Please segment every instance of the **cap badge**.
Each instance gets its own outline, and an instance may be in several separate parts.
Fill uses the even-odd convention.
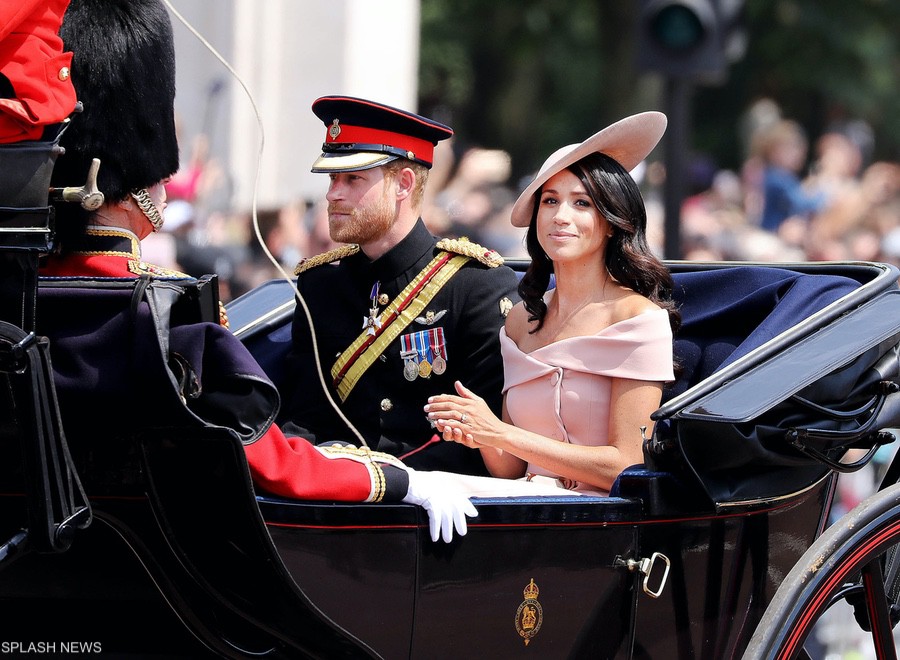
[[[339,125],[339,119],[335,118],[328,132],[332,140],[337,139],[341,132],[341,128]]]

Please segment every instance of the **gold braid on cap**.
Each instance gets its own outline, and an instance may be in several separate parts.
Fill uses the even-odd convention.
[[[141,189],[130,192],[131,196],[135,199],[138,206],[142,212],[147,218],[151,224],[154,232],[159,232],[162,227],[164,220],[159,210],[152,200],[147,189]]]
[[[359,251],[359,246],[355,244],[348,244],[320,254],[301,260],[294,270],[294,275],[299,275],[307,270],[324,264],[333,262],[352,255]]]
[[[471,242],[465,236],[458,239],[450,239],[446,238],[438,241],[436,247],[442,250],[459,254],[473,258],[491,268],[497,267],[503,265],[504,261],[503,257],[495,251],[484,247],[476,243]]]

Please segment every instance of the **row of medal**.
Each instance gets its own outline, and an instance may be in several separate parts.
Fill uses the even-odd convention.
[[[401,358],[404,362],[403,375],[409,381],[415,381],[417,377],[428,378],[433,374],[440,375],[446,371],[447,363],[446,364],[447,355],[443,327],[401,335]]]

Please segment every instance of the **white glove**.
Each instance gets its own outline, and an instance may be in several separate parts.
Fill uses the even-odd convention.
[[[402,501],[421,506],[428,512],[431,538],[436,543],[440,535],[448,544],[452,539],[454,526],[460,537],[467,533],[466,516],[473,517],[479,514],[466,495],[453,488],[450,484],[443,482],[428,472],[419,472],[408,468],[409,484],[408,492]]]

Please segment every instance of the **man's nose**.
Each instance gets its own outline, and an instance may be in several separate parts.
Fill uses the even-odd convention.
[[[342,190],[342,186],[336,181],[332,181],[329,185],[328,189],[326,193],[326,200],[332,202],[341,199],[343,195]]]

